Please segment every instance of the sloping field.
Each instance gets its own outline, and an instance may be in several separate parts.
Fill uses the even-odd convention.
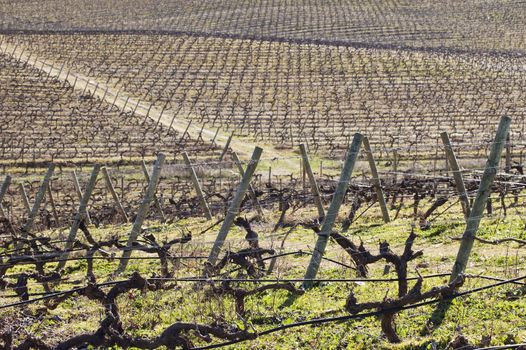
[[[114,31],[147,31],[186,32],[281,39],[306,40],[320,40],[326,42],[358,43],[369,45],[405,46],[415,48],[442,48],[473,51],[495,51],[524,53],[526,48],[524,31],[526,6],[524,2],[515,0],[489,1],[470,0],[466,1],[431,1],[406,1],[296,0],[279,1],[273,0],[214,0],[210,1],[98,0],[88,2],[79,0],[25,1],[1,0],[3,10],[0,16],[1,30],[25,30],[78,31],[91,30]]]
[[[200,151],[209,152],[214,148],[202,140],[192,140],[172,130],[158,126],[149,118],[142,118],[130,112],[124,112],[108,102],[92,97],[90,90],[76,91],[66,82],[59,81],[37,69],[4,55],[0,55],[0,121],[1,129],[0,138],[2,163],[10,166],[31,164],[35,166],[50,161],[58,163],[89,163],[104,160],[106,164],[135,162],[145,158],[152,158],[156,152],[180,152],[184,149],[197,155]]]
[[[258,140],[288,147],[305,141],[314,151],[344,152],[353,133],[359,131],[369,135],[372,144],[386,148],[407,147],[413,152],[426,152],[426,146],[436,145],[439,131],[448,131],[454,142],[468,144],[468,148],[480,149],[492,139],[499,117],[505,114],[514,119],[513,139],[518,147],[525,142],[526,85],[526,59],[521,58],[459,55],[438,53],[358,48],[178,35],[55,35],[5,36],[6,42],[23,48],[60,66],[65,64],[68,68],[88,75],[103,83],[130,93],[161,108],[166,108],[178,117],[193,120],[208,127],[220,127]]]

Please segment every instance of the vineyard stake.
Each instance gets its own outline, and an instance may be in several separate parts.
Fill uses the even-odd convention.
[[[161,216],[163,224],[165,221],[166,223],[166,218],[164,212],[158,199],[155,193],[154,193],[152,198],[155,206],[159,212]],[[144,163],[144,159],[141,164],[142,169],[144,175],[147,182],[150,183],[150,175],[145,162]]]
[[[71,71],[71,69],[68,69],[65,80],[64,79],[64,83],[63,87],[65,88],[66,86],[69,82],[69,79],[68,81]]]
[[[512,119],[506,116],[501,118],[486,166],[470,214],[453,269],[450,279],[452,281],[465,270],[480,222],[483,212],[485,206],[491,191],[491,186],[495,177],[506,138]]]
[[[127,112],[125,110],[127,105],[130,98],[129,96],[128,96],[125,101],[124,106],[122,107],[122,111],[123,113]]]
[[[39,190],[36,195],[34,204],[26,222],[21,231],[22,238],[26,238],[28,233],[32,230],[35,220],[38,214],[48,186],[50,180],[53,175],[55,168],[55,164],[51,163],[48,168],[47,172],[41,185]],[[16,249],[20,249],[23,243],[20,240],[15,247]]]
[[[78,178],[75,170],[73,170],[72,175],[73,182],[75,189],[80,202],[82,199],[82,192]],[[91,218],[88,210],[86,208],[86,218],[85,216],[86,222],[89,225],[93,224],[92,223]]]
[[[57,77],[58,78],[60,78],[60,76],[62,72],[65,65],[65,61],[62,65]]]
[[[109,87],[107,86],[106,85],[106,89],[103,96],[102,95],[101,102],[99,104],[99,109],[100,107],[105,100],[106,96],[108,92]]]
[[[4,218],[7,224],[7,227],[10,232],[13,236],[16,235],[16,232],[9,217],[8,216],[9,214],[5,212],[3,207],[1,203],[7,191],[9,186],[11,183],[11,176],[7,175],[1,189],[0,190],[0,217]],[[11,213],[11,220],[12,218],[12,211]]]
[[[147,119],[148,118],[152,107],[153,107],[153,103],[150,103],[150,105],[147,111],[146,116],[146,117],[143,123],[145,123]]]
[[[166,107],[166,105],[164,106],[163,107],[161,111],[158,119],[154,128],[154,130],[156,130],[161,120]]]
[[[115,95],[115,97],[111,105],[110,110],[112,110],[115,105],[117,99],[121,90],[119,89]]]
[[[209,207],[204,196],[201,185],[194,169],[191,163],[186,151],[184,151],[183,154],[184,161],[189,172],[191,177],[192,182],[197,193],[198,198],[203,212],[208,220],[212,219],[212,215]]]
[[[76,84],[78,79],[78,77],[79,76],[75,75],[75,79],[73,85],[73,89],[75,89],[76,88]]]
[[[90,178],[80,201],[78,210],[73,219],[67,240],[65,246],[65,251],[61,256],[61,260],[58,265],[56,269],[58,271],[65,267],[66,262],[65,258],[67,258],[75,240],[78,230],[82,222],[86,216],[88,203],[96,184],[97,179],[100,171],[101,165],[95,165],[91,174]]]
[[[263,150],[259,147],[256,147],[253,152],[251,159],[243,176],[240,184],[231,203],[230,204],[226,215],[208,258],[208,263],[214,265],[219,255],[221,249],[232,225],[234,220],[238,214],[242,201],[249,186],[252,177],[256,169]]]
[[[112,183],[110,174],[106,167],[102,167],[102,171],[106,184],[107,188],[110,192],[116,204],[118,209],[125,220],[125,222],[129,222],[129,219],[127,213],[126,213],[118,196],[116,193],[113,183]]]
[[[167,132],[168,134],[171,128],[172,130],[172,127],[176,117],[176,114],[174,114],[172,118],[171,122],[167,130],[168,130]]]
[[[463,178],[463,176],[460,170],[456,156],[454,152],[447,132],[442,132],[441,135],[442,141],[444,145],[448,162],[452,169],[453,175],[463,210],[466,221],[470,216],[470,204]]]
[[[318,186],[313,172],[310,163],[306,148],[304,144],[300,144],[299,146],[302,158],[303,169],[304,173],[306,172],[309,179],[312,194],[314,197],[314,201],[318,211],[318,216],[322,219],[325,215],[325,213]]]
[[[512,119],[506,116],[501,118],[491,149],[479,187],[474,201],[471,210],[453,268],[450,277],[450,281],[454,280],[465,271],[474,242],[476,233],[478,229],[483,212],[491,190],[491,186],[498,169],[499,164],[507,133]],[[428,327],[436,327],[440,325],[445,315],[451,304],[451,301],[442,301],[436,307],[428,323]]]
[[[508,133],[506,137],[505,157],[505,172],[508,173],[511,171],[511,166],[512,162],[511,155],[511,151],[510,134]]]
[[[28,214],[28,216],[31,212],[31,210],[29,200],[24,186],[22,182],[21,184],[20,182],[19,187],[22,198],[24,206]]]
[[[11,176],[7,175],[6,175],[5,179],[0,189],[0,215],[5,218],[7,219],[7,217],[3,209],[2,204],[3,199],[10,185],[12,180]]]
[[[311,288],[313,285],[312,279],[316,278],[317,273],[329,238],[341,205],[342,203],[348,188],[352,172],[359,153],[363,137],[360,133],[356,133],[353,138],[353,140],[348,152],[340,177],[339,181],[328,210],[323,222],[310,262],[305,275],[305,281],[302,286],[306,289]]]
[[[301,190],[304,191],[305,191],[305,181],[307,176],[307,172],[305,171],[305,167],[303,164],[303,159],[300,159],[300,165],[301,183]]]
[[[192,123],[192,120],[190,120],[184,132],[183,133],[182,138],[181,136],[181,141],[184,141],[184,137],[185,138],[189,128]],[[174,118],[175,120],[175,115]]]
[[[33,53],[31,51],[29,55],[28,55],[26,60],[24,64],[24,67],[27,67],[28,63],[31,58]]]
[[[205,125],[203,124],[201,129],[198,135],[197,140],[202,140],[202,135],[204,128]]]
[[[250,183],[248,189],[249,194],[252,199],[254,205],[260,217],[263,217],[264,215],[262,208],[257,198],[257,196],[253,187]],[[237,167],[240,175],[242,178],[244,175],[244,170],[240,160],[236,152],[232,152],[232,156]]]
[[[47,81],[50,77],[54,68],[54,63],[56,62],[53,62],[52,65],[47,65],[50,66],[50,69],[47,76],[45,81],[47,82]]]
[[[234,134],[234,132],[232,132],[228,138],[226,143],[221,154],[219,158],[219,161],[222,161],[229,148],[230,144]]]
[[[445,174],[448,178],[449,176],[449,162],[447,157],[446,157],[444,165],[445,167]],[[438,139],[437,141],[437,147],[438,145]]]
[[[132,112],[132,116],[133,115],[135,114],[138,107],[141,101],[142,100],[138,100],[135,107],[134,108]]]
[[[371,172],[372,177],[371,181],[375,189],[377,199],[381,208],[383,219],[385,223],[390,222],[390,219],[388,210],[383,191],[381,185],[377,169],[372,151],[370,145],[368,138],[364,136],[363,140],[363,144]]]
[[[433,173],[432,171],[433,177],[433,196],[436,200],[437,189],[438,185],[436,177],[437,177],[437,165],[439,146],[439,141],[437,138],[436,142],[437,144],[435,150],[435,155],[433,159]],[[446,166],[448,162],[447,161],[447,153],[446,156]]]
[[[211,141],[212,146],[215,145],[215,141],[220,130],[220,129],[219,127],[216,131],[214,136],[212,140]]]
[[[17,60],[20,61],[21,61],[22,57],[26,50],[26,47],[23,47],[21,52],[20,55]]]
[[[53,216],[58,227],[60,225],[59,220],[58,214],[56,208],[55,202],[51,187],[51,181],[49,181],[47,185],[47,193],[50,205],[51,205]]]
[[[145,195],[140,205],[127,243],[127,249],[123,251],[122,258],[118,267],[114,274],[115,275],[122,273],[126,268],[132,252],[131,248],[141,231],[143,223],[149,210],[151,202],[155,194],[165,159],[165,154],[159,154],[155,163]]]
[[[89,85],[89,80],[86,80],[86,83],[83,91],[82,94],[84,96],[87,89]]]
[[[393,152],[393,173],[393,182],[395,185],[397,181],[398,163],[398,151],[396,148]]]

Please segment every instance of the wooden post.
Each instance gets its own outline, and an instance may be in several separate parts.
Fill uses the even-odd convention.
[[[471,210],[457,255],[450,277],[450,281],[454,281],[459,275],[465,271],[474,242],[475,238],[486,203],[491,190],[491,186],[498,169],[499,164],[507,133],[512,119],[506,116],[501,118],[491,150],[487,160],[485,169]],[[435,328],[441,324],[445,317],[445,315],[452,303],[451,299],[446,301],[441,301],[436,307],[427,324],[428,329]]]
[[[89,82],[87,79],[86,82],[84,89],[82,93],[82,95],[85,95],[85,93],[88,87],[89,83]]]
[[[0,217],[3,217],[7,222],[7,227],[10,233],[14,236],[16,235],[16,232],[7,214],[2,206],[2,201],[3,201],[8,189],[11,184],[11,176],[7,175],[6,176],[4,182],[3,181],[2,186],[0,189]]]
[[[156,130],[160,122],[166,107],[166,105],[164,106],[163,107],[159,115],[159,117],[154,128],[154,130]]]
[[[80,202],[82,199],[82,192],[78,178],[75,170],[73,170],[72,174],[72,178],[75,189]],[[85,219],[87,224],[89,225],[93,224],[92,223],[89,212],[90,211],[86,210],[86,215]]]
[[[97,179],[100,171],[100,165],[95,165],[92,172],[84,193],[81,198],[78,210],[73,219],[67,240],[65,244],[65,249],[64,254],[61,255],[61,259],[58,264],[57,271],[62,269],[66,264],[66,259],[69,255],[69,251],[73,246],[77,233],[81,223],[86,216],[88,203],[91,197],[96,184]]]
[[[125,220],[125,222],[128,222],[129,220],[128,216],[122,205],[120,200],[117,194],[116,193],[113,183],[112,183],[110,174],[106,167],[102,167],[102,171],[106,184],[107,188],[110,192],[116,204],[118,209]]]
[[[448,159],[450,158],[446,157],[444,165],[445,167],[445,175],[446,177],[449,176],[449,163]],[[437,147],[438,145],[438,139],[437,141]]]
[[[172,128],[174,122],[176,117],[176,114],[174,114],[170,123],[169,127],[167,129],[167,133],[169,133]]]
[[[115,97],[111,105],[110,110],[110,112],[113,108],[118,97],[121,90],[119,89],[115,95]]]
[[[23,203],[28,215],[30,214],[31,210],[29,200],[24,186],[23,183],[20,183],[19,185],[20,193],[22,197]]]
[[[140,99],[139,99],[136,104],[136,105],[133,110],[132,113],[132,115],[134,115],[141,101]]]
[[[234,133],[233,131],[227,140],[227,141],[221,154],[219,158],[219,161],[222,161],[228,150],[232,139],[234,135]]]
[[[368,138],[364,136],[363,140],[363,144],[368,161],[370,167],[371,173],[371,177],[372,175],[371,181],[375,189],[376,194],[379,205],[380,205],[384,222],[386,223],[390,222],[390,219],[388,210],[383,191],[381,185],[377,169]]]
[[[150,117],[149,116],[150,111],[153,106],[153,103],[150,103],[150,105],[148,109],[147,108],[146,118]],[[147,119],[145,119],[143,123],[145,123]]]
[[[184,139],[186,136],[190,126],[192,124],[192,120],[190,120],[184,132],[183,133],[182,138],[181,136],[181,141],[184,141]],[[174,114],[174,118],[175,120],[175,116]],[[173,123],[173,120],[172,121]]]
[[[212,140],[211,141],[212,146],[216,145],[215,144],[215,141],[220,130],[220,129],[219,127],[216,131],[214,136]]]
[[[58,214],[57,212],[55,203],[54,198],[51,187],[51,180],[47,185],[47,191],[48,199],[52,209],[53,216],[55,220],[57,226],[61,225],[60,224]]]
[[[322,218],[325,216],[324,208],[319,191],[319,187],[318,186],[313,172],[310,163],[306,148],[304,144],[299,145],[302,158],[303,169],[305,173],[306,172],[309,179],[312,194],[314,198],[314,202],[317,208],[319,217]]]
[[[352,143],[348,152],[347,157],[342,170],[339,181],[326,216],[323,223],[308,267],[305,276],[305,280],[303,284],[304,288],[311,288],[313,285],[312,279],[316,277],[321,261],[323,255],[340,208],[348,188],[352,172],[359,152],[363,137],[360,133],[355,133]]]
[[[163,210],[159,201],[157,197],[154,192],[153,199],[154,205],[160,214],[163,223],[166,222],[166,218]],[[147,168],[146,164],[143,159],[141,164],[142,170],[147,182],[150,183],[150,175]]]
[[[105,100],[106,96],[108,92],[109,86],[106,86],[106,89],[101,99],[101,103],[99,104],[99,108]],[[60,72],[59,75],[60,77]]]
[[[3,199],[10,185],[12,180],[11,176],[7,175],[6,175],[5,179],[0,189],[0,215],[7,219],[7,218],[2,206]]]
[[[398,151],[396,148],[393,152],[393,183],[396,184],[397,182],[398,163]]]
[[[491,190],[491,186],[497,171],[501,155],[509,128],[512,119],[506,116],[501,118],[486,166],[470,214],[462,239],[455,263],[450,277],[450,281],[455,280],[459,274],[464,272],[468,262],[469,256],[473,246],[476,233],[478,229],[485,205]]]
[[[263,217],[264,214],[261,206],[258,200],[255,192],[251,184],[250,183],[248,188],[249,194],[252,199],[254,205],[260,217]],[[232,152],[232,156],[235,162],[238,169],[238,171],[241,177],[243,177],[245,172],[242,165],[240,160],[236,152]]]
[[[23,227],[21,232],[22,238],[26,238],[28,233],[32,230],[35,220],[38,214],[48,186],[50,180],[53,175],[56,166],[52,163],[48,166],[48,170],[40,187],[40,188],[35,197],[35,201],[32,208],[31,212],[28,217]],[[20,249],[23,243],[18,242],[15,249]]]
[[[145,195],[141,203],[134,222],[127,244],[127,249],[123,251],[122,258],[116,271],[115,274],[119,274],[125,270],[128,264],[129,256],[130,258],[132,252],[131,248],[141,231],[143,223],[150,207],[150,205],[156,191],[161,172],[165,159],[165,154],[159,154],[155,163]]]
[[[208,258],[208,263],[215,264],[228,233],[235,218],[238,214],[241,203],[249,186],[252,177],[257,167],[262,152],[262,148],[256,147],[252,155],[251,159],[243,176],[240,184],[232,201],[229,206],[228,210],[212,249]]]
[[[303,159],[300,159],[300,170],[302,182],[302,191],[305,191],[306,187],[306,172],[305,167],[303,163]]]
[[[457,190],[466,220],[470,217],[470,204],[463,179],[463,176],[460,170],[456,156],[454,152],[447,132],[442,132],[441,135],[442,141],[444,145],[447,158],[452,170]]]
[[[206,200],[197,176],[188,156],[186,150],[183,154],[184,161],[190,173],[192,181],[201,205],[203,211],[207,219],[212,219],[212,215],[209,208],[208,204]]]
[[[439,141],[438,139],[436,140],[437,144],[435,150],[435,155],[433,161],[433,196],[436,200],[437,194],[438,183],[437,180],[437,165],[439,146]],[[446,165],[447,163],[447,156],[446,158]]]
[[[123,108],[122,106],[122,111],[125,112],[125,109],[130,98],[130,96],[128,96],[125,101]]]
[[[512,160],[511,157],[511,148],[510,137],[510,133],[508,133],[506,137],[505,159],[505,172],[508,173],[511,171]]]

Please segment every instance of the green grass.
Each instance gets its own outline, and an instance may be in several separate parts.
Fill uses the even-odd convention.
[[[382,335],[379,320],[375,317],[359,320],[293,328],[230,347],[236,349],[445,349],[448,343],[460,333],[466,336],[471,344],[478,345],[484,336],[491,336],[491,344],[496,345],[526,341],[526,300],[518,286],[508,285],[475,294],[455,299],[442,325],[427,335],[423,335],[426,323],[433,310],[433,305],[400,312],[396,317],[397,331],[403,342],[399,344],[389,344]],[[180,321],[206,324],[220,322],[243,327],[243,320],[236,314],[232,298],[211,295],[207,286],[197,290],[193,283],[180,282],[174,289],[152,292],[131,291],[120,297],[118,301],[123,322],[130,335],[152,338],[172,323]],[[322,283],[300,296],[292,296],[286,291],[271,291],[247,298],[245,319],[251,326],[260,331],[282,325],[320,317],[329,317],[347,314],[343,306],[351,290],[360,302],[382,300],[385,296],[395,298],[397,290],[395,283],[331,283]],[[23,308],[0,309],[0,318],[20,320],[38,314],[39,318],[25,323],[23,328],[52,344],[73,334],[96,331],[104,309],[101,305],[84,297],[76,297],[61,303],[56,310],[45,310],[39,302]],[[409,263],[409,276],[416,276],[416,265],[422,275],[450,271],[458,248],[458,242],[449,238],[461,235],[463,230],[460,208],[455,206],[451,212],[441,216],[430,229],[423,231],[417,229],[418,236],[413,249],[423,249],[425,255]],[[356,243],[361,239],[373,252],[377,252],[379,240],[388,240],[394,251],[401,252],[410,229],[411,209],[404,209],[399,219],[387,224],[380,225],[380,212],[376,208],[353,224],[347,233]],[[476,243],[467,272],[510,278],[525,273],[526,261],[516,244],[493,246]],[[217,229],[198,234],[211,224],[201,219],[187,219],[176,224],[162,225],[151,223],[147,228],[161,240],[180,236],[183,228],[193,233],[193,240],[186,245],[172,249],[175,255],[207,255]],[[516,216],[502,219],[491,217],[484,219],[480,231],[481,238],[524,237],[524,225]],[[301,278],[310,257],[290,255],[277,261],[274,278]],[[277,213],[269,213],[267,222],[255,224],[254,228],[259,234],[263,246],[278,247],[287,228],[271,234]],[[308,230],[299,228],[289,235],[285,245],[286,251],[302,250],[306,251],[314,245],[314,235]],[[69,261],[67,268],[68,284],[61,284],[57,289],[67,289],[85,284],[86,261]],[[137,270],[146,277],[159,272],[159,262],[155,260],[132,260],[125,275]],[[352,271],[324,261],[318,277],[329,278],[355,277]],[[199,276],[203,261],[185,261],[176,265],[176,277]],[[118,261],[95,260],[95,269],[100,283],[105,281],[116,268]],[[126,236],[131,228],[127,225],[97,229],[92,228],[94,236],[100,239],[111,235]],[[244,232],[235,226],[231,231],[227,245],[234,250],[244,247]],[[332,241],[328,247],[327,256],[350,264],[350,258]],[[446,283],[448,278],[434,278],[425,280],[424,290]],[[493,282],[469,278],[462,291]],[[371,277],[383,277],[384,262],[370,266]],[[33,269],[30,265],[20,265],[8,271],[9,274]],[[289,218],[297,219],[314,215],[312,211],[295,213]],[[30,282],[32,292],[43,291],[38,284]],[[42,235],[60,236],[63,232],[54,231]],[[3,305],[17,299],[0,298]],[[242,284],[242,288],[251,288],[254,284]],[[206,344],[195,337],[196,344]],[[393,271],[387,277],[396,277]]]

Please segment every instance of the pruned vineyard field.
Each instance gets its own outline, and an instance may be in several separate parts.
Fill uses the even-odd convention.
[[[66,8],[60,0],[47,1],[43,4],[35,2],[20,3],[8,0],[4,0],[0,28],[9,31],[23,30],[64,32],[73,31],[104,31],[161,32],[173,33],[186,32],[198,34],[273,39],[376,46],[449,49],[463,51],[502,52],[525,53],[524,18],[524,3],[520,1],[506,0],[495,2],[469,0],[461,2],[450,0],[439,2],[429,0],[419,1],[394,1],[390,0],[374,1],[329,0],[321,2],[314,0],[279,1],[273,0],[217,0],[204,2],[198,1],[156,1],[144,0],[134,1],[98,0],[88,3],[79,0],[69,1]]]
[[[124,163],[152,157],[155,152],[175,152],[184,149],[191,152],[214,152],[214,146],[201,140],[191,140],[175,131],[160,127],[156,128],[156,122],[121,111],[110,103],[93,98],[88,94],[75,91],[68,85],[47,76],[37,70],[2,54],[1,59],[0,81],[2,86],[0,97],[2,107],[0,112],[2,155],[2,164],[11,166],[38,165],[49,161],[61,163],[88,163],[103,159],[107,163],[119,162]]]
[[[400,350],[477,349],[526,349],[526,176],[524,172],[526,144],[526,7],[522,1],[278,1],[262,0],[162,1],[68,0],[24,1],[0,0],[0,350],[91,349],[396,349]]]
[[[211,128],[219,127],[266,142],[288,147],[307,142],[312,150],[328,151],[330,155],[341,154],[347,146],[353,133],[359,131],[368,134],[373,145],[381,145],[385,148],[409,147],[412,153],[425,153],[428,144],[435,145],[438,131],[448,131],[456,142],[469,144],[468,150],[478,150],[492,138],[499,115],[506,113],[512,117],[516,126],[513,138],[518,145],[524,145],[524,129],[526,108],[524,95],[525,87],[524,58],[504,57],[483,57],[476,60],[468,56],[434,53],[356,48],[190,36],[66,35],[5,37],[6,42],[28,48],[37,56],[52,60],[55,65],[82,72],[104,83],[131,93],[142,101],[147,101],[178,116],[201,123]]]

